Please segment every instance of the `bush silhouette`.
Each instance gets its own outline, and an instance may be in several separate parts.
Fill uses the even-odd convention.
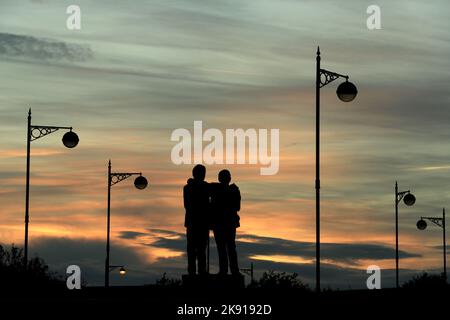
[[[48,266],[43,259],[36,257],[29,259],[27,266],[27,270],[24,266],[24,258],[23,249],[14,246],[14,243],[9,249],[0,245],[0,283],[5,287],[31,286],[38,286],[43,285],[48,288],[51,285],[60,285],[64,283],[55,274],[50,272]]]
[[[168,278],[165,272],[161,278],[162,279],[157,280],[156,282],[156,286],[160,287],[173,288],[177,287],[181,287],[182,283],[183,282],[179,279]]]
[[[262,277],[248,286],[252,288],[273,289],[279,289],[283,290],[288,289],[295,289],[299,290],[310,291],[310,288],[299,279],[297,277],[299,276],[296,273],[290,274],[283,272],[268,271],[263,273]]]
[[[430,290],[439,290],[448,289],[449,287],[443,274],[441,275],[430,275],[425,272],[424,274],[418,275],[414,277],[403,285],[402,288],[407,289]]]

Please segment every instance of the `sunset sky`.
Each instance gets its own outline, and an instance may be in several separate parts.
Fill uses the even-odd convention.
[[[420,216],[441,216],[443,207],[450,206],[450,108],[450,41],[449,2],[408,0],[391,1],[199,0],[100,1],[0,0],[0,244],[23,246],[24,226],[26,130],[27,110],[32,107],[33,124],[73,126],[80,138],[79,146],[69,150],[62,145],[60,131],[32,143],[31,171],[30,254],[44,258],[53,270],[63,275],[68,264],[80,265],[84,281],[91,285],[103,285],[106,229],[107,163],[111,158],[114,171],[142,172],[149,180],[149,188],[136,191],[131,178],[112,187],[111,264],[125,264],[129,272],[124,279],[113,273],[112,285],[151,284],[165,272],[178,278],[186,269],[182,188],[191,174],[192,165],[174,165],[171,160],[171,131],[182,127],[192,131],[195,119],[203,121],[203,127],[222,130],[231,128],[280,129],[280,170],[275,176],[260,176],[260,165],[208,165],[207,181],[215,181],[218,172],[227,166],[242,194],[241,227],[238,231],[238,250],[241,267],[248,267],[252,261],[259,274],[267,270],[296,272],[303,281],[314,286],[315,228],[314,154],[315,148],[315,51],[320,44],[323,68],[348,75],[360,91],[353,103],[342,103],[334,94],[340,79],[322,89],[322,198],[323,286],[346,288],[365,287],[366,267],[373,264],[382,267],[382,287],[394,286],[394,183],[398,179],[401,191],[411,189],[418,201],[414,207],[400,206],[401,282],[422,271],[440,272],[442,267],[442,230],[434,225],[421,232],[414,226]],[[66,8],[73,3],[81,6],[81,30],[66,29]],[[381,7],[382,30],[368,30],[366,8],[373,3]],[[212,247],[212,272],[217,272],[217,255]]]

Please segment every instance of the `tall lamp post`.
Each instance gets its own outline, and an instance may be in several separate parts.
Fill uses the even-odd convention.
[[[398,189],[398,184],[396,180],[395,187],[395,227],[396,249],[396,288],[399,288],[399,252],[398,229],[398,206],[402,199],[407,206],[411,206],[415,204],[416,200],[415,196],[410,192],[410,190],[399,192]]]
[[[444,279],[447,280],[446,265],[446,244],[445,213],[445,208],[443,208],[442,218],[438,217],[421,217],[421,218],[417,223],[417,228],[420,230],[425,230],[427,227],[427,222],[424,220],[428,220],[435,224],[443,229],[443,269]]]
[[[108,167],[108,185],[107,208],[107,238],[106,249],[105,272],[105,287],[109,287],[109,275],[110,271],[118,267],[121,268],[119,274],[124,275],[126,271],[123,266],[110,266],[110,213],[111,191],[111,187],[116,184],[134,175],[138,175],[134,182],[135,187],[140,190],[147,188],[148,183],[147,179],[143,176],[141,172],[137,173],[134,172],[130,173],[115,173],[111,172],[112,165],[111,164],[111,160],[109,160]]]
[[[320,293],[320,89],[330,83],[339,78],[344,78],[345,82],[341,83],[338,87],[336,92],[339,99],[344,102],[351,102],[357,96],[357,89],[355,85],[348,81],[349,76],[340,74],[323,69],[321,69],[321,63],[320,50],[318,46],[317,50],[316,63],[316,177],[315,181],[316,199],[316,291]]]
[[[79,142],[79,138],[76,133],[72,131],[72,127],[49,126],[37,125],[32,125],[31,107],[28,112],[27,133],[26,175],[25,216],[25,229],[24,252],[24,265],[25,271],[28,267],[28,228],[29,224],[30,186],[30,160],[31,142],[62,129],[63,130],[70,130],[64,134],[62,140],[63,144],[68,148],[72,148],[76,147]]]

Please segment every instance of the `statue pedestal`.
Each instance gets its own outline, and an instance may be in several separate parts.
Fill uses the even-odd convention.
[[[207,289],[210,290],[220,290],[237,289],[241,289],[245,288],[244,275],[230,275],[232,274],[225,275],[207,274],[205,275],[182,275],[182,281],[183,287],[196,290],[200,289],[201,290]]]

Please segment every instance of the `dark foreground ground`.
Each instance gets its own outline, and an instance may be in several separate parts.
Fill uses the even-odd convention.
[[[76,317],[83,319],[94,317],[105,319],[274,319],[346,318],[390,318],[397,317],[401,319],[411,316],[421,316],[428,320],[438,316],[447,320],[450,309],[450,296],[448,290],[415,290],[396,289],[340,291],[326,292],[319,294],[297,290],[242,289],[236,290],[200,290],[177,287],[165,288],[154,286],[142,286],[140,287],[112,287],[107,290],[101,287],[87,287],[80,290],[56,289],[25,289],[3,290],[0,306],[2,310],[15,310],[14,315],[30,315],[38,317],[55,317],[60,319]],[[211,307],[208,317],[203,307]],[[11,319],[11,317],[4,317],[0,315],[0,319]],[[197,315],[179,314],[193,312]]]

